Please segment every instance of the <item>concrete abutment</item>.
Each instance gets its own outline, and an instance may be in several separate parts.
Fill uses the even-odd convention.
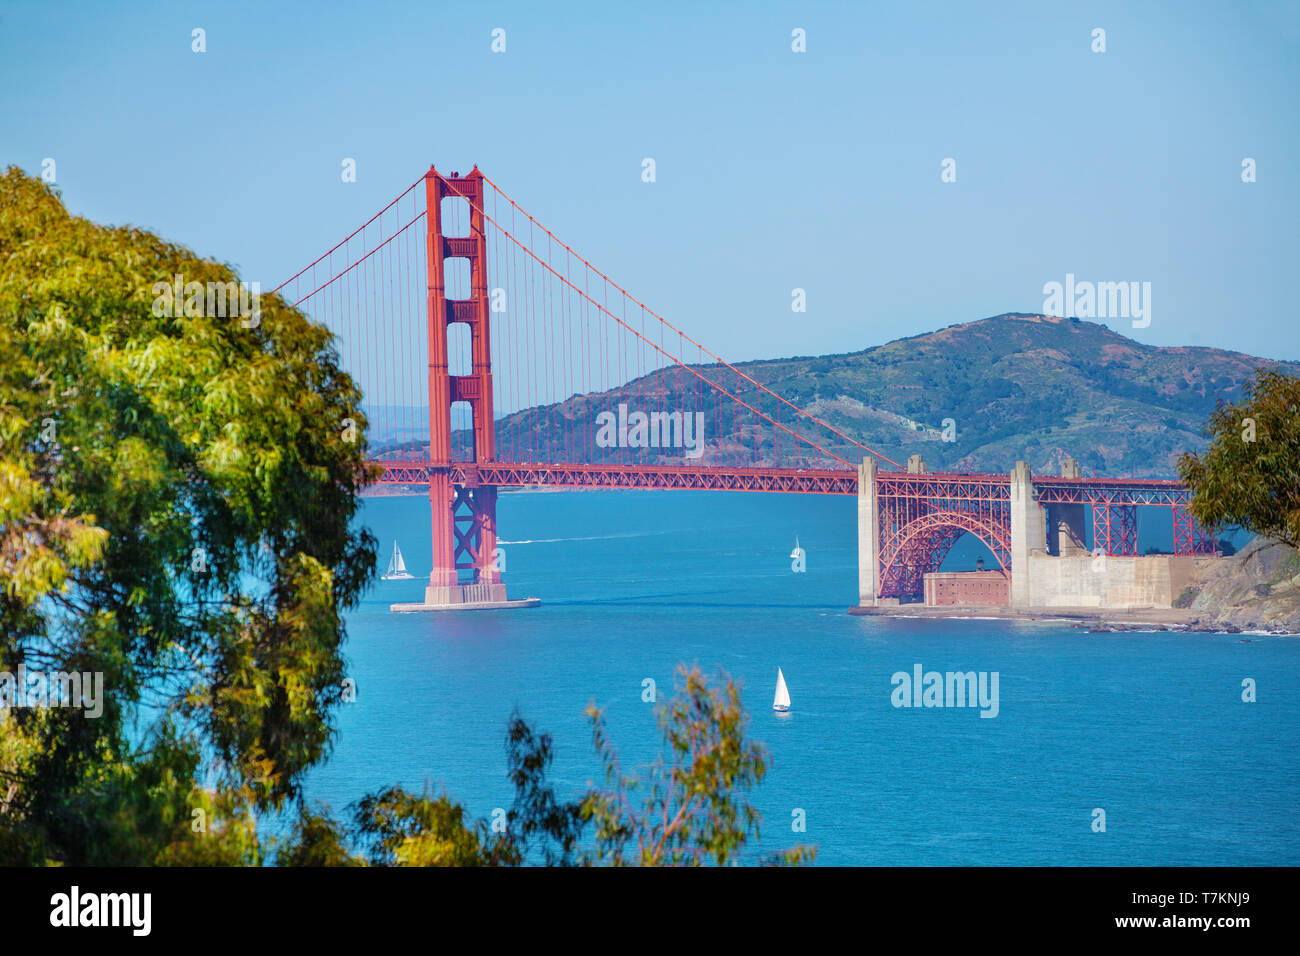
[[[1169,608],[1211,556],[1186,554],[1091,555],[1086,548],[1085,503],[1041,504],[1028,463],[1019,460],[1009,474],[1009,579],[1003,587],[987,571],[926,573],[920,598],[928,604],[975,604],[1007,607],[1012,610]],[[877,465],[873,459],[864,459],[858,470],[859,607],[895,606],[899,600],[880,598],[880,514],[877,490]],[[1063,461],[1061,478],[1082,479],[1081,469],[1073,459]],[[918,454],[908,459],[908,474],[926,474],[925,465]]]

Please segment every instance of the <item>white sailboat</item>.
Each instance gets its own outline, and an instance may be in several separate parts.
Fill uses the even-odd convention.
[[[788,712],[790,709],[790,696],[780,667],[778,667],[778,676],[773,706],[773,710],[777,712]]]
[[[794,559],[798,559],[801,554],[801,549],[799,543],[798,537],[796,535],[796,542],[794,548],[791,553],[790,558]]]
[[[395,539],[393,553],[388,566],[387,572],[381,576],[383,580],[406,580],[414,578],[407,570],[399,547]]]

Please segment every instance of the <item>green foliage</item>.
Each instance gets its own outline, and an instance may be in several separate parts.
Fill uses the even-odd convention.
[[[343,611],[354,604],[374,568],[374,541],[349,527],[365,477],[365,443],[343,441],[343,421],[351,417],[364,432],[359,390],[341,370],[330,334],[275,296],[262,296],[260,322],[155,309],[155,286],[180,274],[185,282],[238,282],[233,270],[134,228],[105,228],[69,215],[54,190],[11,167],[0,179],[0,670],[102,672],[106,707],[98,720],[72,709],[16,709],[0,716],[0,861],[65,863],[248,862],[257,858],[248,811],[278,805],[298,794],[302,773],[328,753],[331,708],[341,695]],[[210,823],[201,841],[191,827],[193,809],[204,809]]]
[[[370,841],[370,864],[381,866],[447,866],[518,865],[518,851],[504,835],[491,836],[489,823],[482,820],[466,825],[463,808],[444,795],[436,798],[412,795],[400,788],[394,787],[362,799],[357,811],[357,830],[363,838]]]
[[[366,861],[350,852],[344,844],[344,838],[337,825],[326,811],[314,812],[303,803],[299,808],[299,815],[288,838],[276,853],[276,863],[281,866],[314,867],[345,866],[364,866]]]
[[[1203,454],[1183,454],[1178,463],[1179,476],[1193,491],[1190,511],[1199,523],[1211,527],[1234,525],[1300,548],[1300,379],[1275,368],[1262,368],[1245,387],[1242,401],[1231,404],[1220,401],[1203,429],[1211,442]]]
[[[507,737],[508,773],[517,795],[514,804],[506,816],[507,838],[518,847],[518,858],[523,861],[532,852],[548,866],[567,866],[575,863],[577,846],[585,823],[582,802],[562,803],[556,797],[552,788],[546,784],[546,773],[553,759],[554,753],[551,735],[534,733],[516,711],[511,718]]]
[[[720,687],[711,686],[699,669],[681,667],[677,694],[657,711],[667,757],[661,756],[645,775],[634,777],[624,774],[609,739],[601,711],[592,705],[588,710],[606,776],[606,788],[592,792],[584,802],[583,815],[596,824],[594,861],[611,865],[700,865],[710,860],[721,866],[734,859],[750,837],[758,837],[759,815],[742,793],[760,783],[766,771],[767,753],[761,745],[744,740],[747,717],[740,702],[739,689],[726,675],[720,675]],[[791,864],[813,859],[814,849],[799,847],[777,855],[770,861]]]

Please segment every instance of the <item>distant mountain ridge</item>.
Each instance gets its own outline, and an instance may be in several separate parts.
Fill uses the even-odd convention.
[[[920,452],[929,470],[1004,472],[1022,458],[1038,473],[1058,472],[1062,458],[1075,457],[1089,475],[1171,477],[1179,454],[1203,447],[1202,425],[1218,399],[1238,401],[1244,384],[1258,367],[1276,365],[1289,374],[1300,375],[1300,364],[1207,347],[1161,347],[1139,343],[1099,323],[1034,314],[1007,313],[849,353],[737,363],[737,368],[804,410],[897,462]],[[498,434],[524,435],[534,460],[564,460],[550,444],[561,421],[570,430],[594,429],[597,414],[625,403],[652,401],[655,408],[690,408],[681,390],[694,376],[656,372],[609,391],[576,396],[543,408],[518,412],[498,419]],[[748,433],[707,435],[707,452],[695,465],[727,460],[727,446],[755,447],[752,426]],[[700,365],[700,372],[732,388],[735,374],[716,365]],[[773,430],[768,426],[758,440],[762,455],[771,452]],[[805,465],[844,467],[835,461],[809,459]],[[466,450],[468,433],[454,435],[454,446]],[[756,389],[737,396],[753,405]],[[945,419],[952,420],[947,433],[956,440],[944,441]],[[769,397],[762,409],[776,412]]]

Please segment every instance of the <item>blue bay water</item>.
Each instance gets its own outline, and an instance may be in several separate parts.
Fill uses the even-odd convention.
[[[704,492],[528,492],[502,494],[498,512],[511,597],[540,596],[536,610],[392,615],[389,603],[421,600],[430,560],[428,503],[425,497],[367,498],[362,517],[379,538],[382,565],[397,538],[416,581],[377,583],[349,619],[348,674],[357,681],[358,701],[338,708],[338,740],[329,761],[310,774],[306,795],[338,812],[363,795],[391,784],[444,789],[477,817],[512,803],[503,750],[506,721],[514,707],[557,745],[551,777],[560,798],[574,798],[601,775],[584,710],[591,701],[606,709],[611,735],[626,768],[655,758],[660,744],[652,706],[642,701],[643,679],[654,679],[661,699],[671,693],[678,662],[724,669],[742,683],[751,736],[770,749],[769,773],[750,798],[763,815],[759,852],[812,843],[822,864],[1294,865],[1300,862],[1294,796],[1299,788],[1300,640],[1282,637],[1159,633],[1094,634],[1060,623],[862,618],[844,613],[856,599],[856,503],[853,498]],[[920,663],[925,670],[999,672],[999,716],[981,719],[976,708],[894,708],[891,675]],[[789,716],[770,710],[778,664],[793,697]],[[960,541],[948,566],[969,567],[985,550],[969,537]],[[789,555],[796,536],[807,553],[807,573],[792,573]],[[1258,683],[1258,702],[1241,702],[1242,679]],[[1092,832],[1094,807],[1106,811],[1106,832]],[[806,833],[791,832],[795,810],[805,812]]]

